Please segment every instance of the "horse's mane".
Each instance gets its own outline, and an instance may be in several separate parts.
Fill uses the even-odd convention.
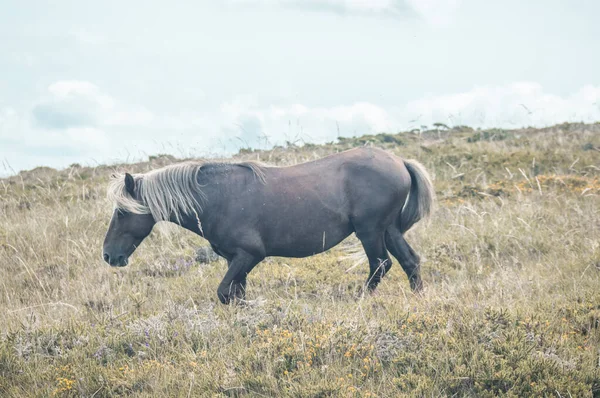
[[[173,214],[178,220],[181,214],[195,214],[198,218],[198,212],[202,212],[202,204],[197,200],[196,196],[203,200],[205,196],[198,181],[198,174],[202,172],[203,167],[226,164],[233,167],[237,166],[249,169],[258,178],[261,183],[265,183],[265,175],[264,170],[266,166],[256,162],[229,163],[219,162],[188,161],[182,163],[170,165],[141,174],[133,174],[136,191],[139,201],[132,197],[125,188],[125,174],[119,174],[113,175],[108,187],[107,193],[108,199],[112,201],[117,209],[137,214],[151,214],[156,221],[168,221]]]

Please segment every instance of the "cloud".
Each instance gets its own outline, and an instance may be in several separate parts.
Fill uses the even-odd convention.
[[[0,127],[7,127],[4,129],[0,129],[0,135],[4,131],[6,131],[16,126],[18,122],[17,113],[15,109],[11,107],[0,108]]]
[[[423,19],[431,25],[445,25],[451,22],[462,1],[463,0],[406,0],[409,6]]]
[[[82,127],[80,128],[69,128],[62,131],[52,131],[41,137],[38,135],[27,133],[24,140],[14,147],[24,153],[45,156],[54,156],[58,158],[64,156],[77,157],[92,157],[101,156],[111,147],[110,137],[101,129],[89,127]]]
[[[0,112],[0,148],[5,150],[0,152],[0,156],[6,152],[16,152],[38,155],[52,155],[58,156],[69,155],[91,155],[101,152],[109,147],[109,138],[103,130],[97,127],[77,126],[67,126],[63,128],[54,128],[46,130],[40,130],[36,124],[31,124],[27,113],[22,113],[12,108],[2,108]]]
[[[221,112],[222,120],[226,123],[221,128],[225,136],[237,137],[249,146],[255,146],[261,143],[266,144],[279,144],[286,141],[304,140],[314,142],[321,142],[334,139],[339,135],[348,135],[372,133],[382,131],[386,131],[396,123],[384,108],[367,102],[359,102],[354,104],[330,107],[311,107],[301,104],[259,106],[258,101],[244,96],[235,99],[221,106]]]
[[[32,117],[37,126],[47,129],[61,129],[106,126],[117,126],[142,125],[152,122],[153,114],[141,107],[124,104],[117,101],[109,95],[103,92],[95,85],[86,81],[59,81],[50,85],[47,90],[47,95],[32,108]]]
[[[570,121],[594,122],[600,120],[600,86],[588,85],[566,96],[546,92],[541,84],[533,82],[518,82],[500,86],[486,86],[476,87],[466,92],[426,97],[421,99],[409,102],[403,112],[412,119],[419,119],[420,123],[429,124],[438,121],[484,127],[515,127],[531,125],[536,126],[548,125]]]
[[[254,147],[267,144],[273,145],[288,141],[324,142],[333,140],[338,136],[348,136],[408,130],[439,122],[451,125],[466,125],[485,128],[494,127],[515,128],[529,126],[545,126],[565,122],[591,122],[600,121],[600,86],[585,86],[573,93],[563,96],[546,92],[540,84],[533,82],[517,82],[509,85],[476,87],[464,92],[439,95],[432,95],[403,104],[388,106],[365,102],[329,107],[311,107],[305,104],[273,105],[262,105],[256,98],[245,96],[238,97],[222,105],[220,115],[221,123],[220,130],[226,138],[236,137],[246,145],[238,143],[238,147],[248,145]]]
[[[34,119],[39,126],[51,129],[62,129],[71,127],[92,126],[96,125],[94,112],[90,112],[91,109],[84,105],[82,108],[81,103],[72,103],[74,104],[64,103],[57,104],[49,102],[36,105],[32,111]]]
[[[405,0],[229,0],[232,4],[239,5],[277,7],[308,10],[310,11],[327,12],[346,15],[384,15],[393,16],[404,15],[411,10]]]
[[[96,98],[101,102],[109,105],[112,101],[107,95],[101,95],[97,86],[89,82],[85,81],[67,80],[69,81],[58,81],[52,84],[48,87],[48,91],[55,96],[59,98],[66,98],[77,95]]]
[[[519,82],[496,86],[480,86],[461,92],[426,96],[401,104],[381,104],[365,101],[332,106],[313,106],[301,103],[264,102],[258,97],[246,95],[236,96],[218,106],[199,110],[182,110],[175,113],[149,113],[143,106],[126,104],[108,95],[91,83],[64,81],[51,85],[43,102],[56,107],[50,113],[55,119],[40,117],[32,123],[27,111],[21,112],[13,108],[0,108],[0,153],[0,159],[7,157],[16,169],[30,168],[40,165],[34,154],[55,167],[63,167],[75,161],[82,163],[94,159],[102,163],[125,159],[130,155],[137,159],[156,153],[171,153],[181,156],[224,155],[244,147],[265,148],[289,142],[300,143],[304,142],[321,143],[335,140],[339,136],[353,136],[384,132],[393,133],[439,122],[451,125],[468,125],[474,127],[496,127],[515,128],[529,126],[544,126],[565,122],[600,122],[600,86],[587,85],[567,95],[561,95],[549,92],[537,82]],[[40,126],[38,119],[43,119],[46,123]],[[56,110],[71,113],[59,114]],[[69,121],[60,120],[59,115]]]
[[[430,24],[439,25],[447,24],[453,17],[462,0],[229,0],[229,2],[238,5],[291,8],[322,12],[328,12],[342,15],[385,16],[395,17],[404,16],[418,16]]]
[[[0,109],[0,159],[9,159],[17,169],[36,166],[39,164],[24,164],[36,160],[36,156],[45,159],[53,159],[52,165],[61,164],[78,160],[96,158],[105,159],[112,152],[112,148],[119,147],[121,137],[128,137],[133,130],[145,128],[151,125],[155,116],[143,107],[124,103],[114,98],[92,83],[85,81],[66,80],[56,82],[48,86],[43,96],[28,109],[17,109],[10,107]]]
[[[77,29],[69,32],[69,36],[82,45],[92,45],[103,44],[106,40],[104,36],[96,32],[91,31],[83,29]]]

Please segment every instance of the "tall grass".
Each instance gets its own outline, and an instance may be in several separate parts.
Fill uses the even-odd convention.
[[[358,145],[376,145],[424,163],[434,176],[439,202],[432,220],[408,233],[407,238],[423,258],[424,293],[412,295],[405,275],[396,263],[374,296],[362,296],[361,288],[368,275],[367,265],[353,267],[340,248],[306,259],[269,258],[250,274],[247,306],[222,306],[215,291],[227,267],[223,261],[203,265],[195,262],[195,250],[206,242],[182,229],[170,234],[153,233],[136,252],[128,268],[112,269],[101,260],[101,246],[112,206],[103,199],[111,167],[33,170],[0,182],[0,396],[291,396],[295,397],[490,396],[598,396],[600,392],[600,153],[600,125],[563,125],[541,130],[487,131],[457,130],[370,136],[319,146],[276,148],[270,151],[243,151],[239,159],[258,159],[276,164],[292,164]],[[147,170],[176,160],[160,157],[144,164],[115,166],[121,170]]]

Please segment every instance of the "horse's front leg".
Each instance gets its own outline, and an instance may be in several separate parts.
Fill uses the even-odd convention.
[[[229,266],[228,270],[219,286],[217,291],[219,299],[223,304],[228,304],[235,299],[243,300],[245,298],[246,280],[248,273],[263,259],[252,255],[244,251],[241,250],[235,253],[228,262]]]

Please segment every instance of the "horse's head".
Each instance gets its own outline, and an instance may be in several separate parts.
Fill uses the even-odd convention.
[[[136,183],[133,177],[129,174],[125,174],[124,183],[121,181],[113,185],[113,196],[116,200],[117,205],[113,213],[103,246],[103,257],[106,262],[112,266],[122,267],[127,265],[129,257],[146,237],[150,234],[155,223],[154,217],[145,210],[137,194]],[[128,204],[122,207],[119,202]]]

